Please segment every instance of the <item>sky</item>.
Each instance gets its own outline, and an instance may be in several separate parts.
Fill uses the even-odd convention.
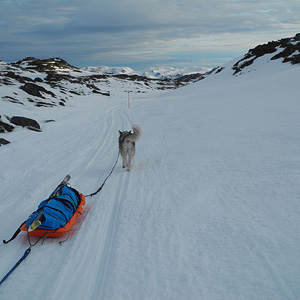
[[[300,31],[300,0],[222,0],[59,0],[0,0],[0,61],[13,62],[31,56],[42,59],[56,57],[62,58],[76,67],[97,66],[127,66],[137,70],[160,66],[185,67],[193,66],[210,67],[220,66],[234,58],[244,55],[251,48],[270,41],[293,36]]]

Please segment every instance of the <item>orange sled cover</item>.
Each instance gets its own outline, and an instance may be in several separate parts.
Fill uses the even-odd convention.
[[[54,230],[40,229],[38,228],[28,233],[30,237],[44,237],[42,236],[49,237],[58,238],[63,236],[66,232],[70,230],[75,223],[76,222],[76,218],[79,217],[82,211],[85,204],[85,197],[83,194],[79,193],[80,197],[80,202],[76,211],[74,214],[64,227],[59,228]],[[25,222],[24,225],[19,229],[23,231],[25,231],[29,230],[28,229]]]

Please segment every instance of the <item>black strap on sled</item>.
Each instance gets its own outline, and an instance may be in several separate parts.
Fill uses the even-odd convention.
[[[7,240],[9,241],[3,240],[3,243],[6,244],[10,242],[16,238],[20,232],[22,230],[20,229],[26,222],[25,220],[19,227],[16,231],[11,238],[12,239]]]

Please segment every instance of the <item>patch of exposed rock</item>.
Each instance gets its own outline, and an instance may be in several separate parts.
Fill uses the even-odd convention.
[[[280,52],[273,56],[270,60],[274,60],[282,58],[283,63],[289,62],[293,64],[296,64],[300,63],[300,32],[291,38],[285,38],[277,41],[273,41],[266,44],[256,46],[255,48],[249,50],[247,54],[235,64],[232,68],[235,72],[234,71],[234,75],[242,71],[246,67],[251,65],[258,58],[264,55],[274,53],[280,51]]]
[[[43,87],[33,83],[25,83],[25,85],[21,86],[20,89],[21,89],[27,93],[33,96],[35,96],[43,98],[45,97],[41,94],[44,93],[51,95],[53,97],[55,97],[55,94],[52,92],[47,90]]]

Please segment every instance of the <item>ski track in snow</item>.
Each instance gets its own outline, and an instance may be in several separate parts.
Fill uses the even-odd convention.
[[[70,184],[85,195],[97,190],[111,170],[118,154],[118,130],[129,130],[134,123],[142,127],[142,136],[136,145],[137,149],[132,171],[128,172],[121,168],[121,156],[114,171],[99,194],[87,199],[82,215],[70,232],[69,238],[61,247],[56,239],[48,239],[34,247],[28,257],[0,288],[0,298],[13,300],[30,299],[152,300],[180,300],[185,299],[224,300],[297,300],[300,292],[298,279],[300,266],[299,253],[299,199],[300,159],[298,133],[300,129],[299,115],[300,107],[294,96],[300,93],[295,69],[277,74],[269,75],[263,80],[249,73],[245,78],[223,78],[224,82],[211,79],[168,93],[143,99],[132,99],[131,108],[127,109],[125,100],[117,97],[101,102],[95,98],[85,100],[73,99],[65,109],[39,110],[41,119],[57,117],[57,122],[45,126],[42,134],[16,131],[11,134],[12,144],[0,150],[2,199],[0,203],[1,214],[0,225],[3,238],[8,239],[20,223],[47,197],[66,174],[71,174]],[[2,277],[23,254],[28,245],[26,234],[22,232],[12,243],[0,246],[0,268]]]

